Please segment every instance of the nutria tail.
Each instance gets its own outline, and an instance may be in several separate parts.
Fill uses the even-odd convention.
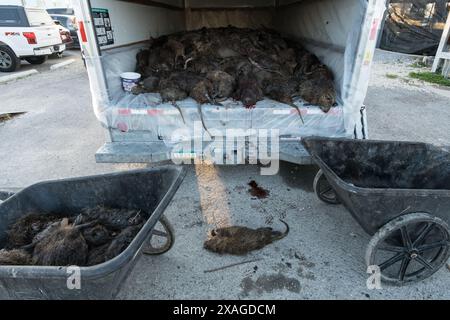
[[[289,226],[284,220],[280,219],[279,219],[286,227],[286,231],[280,235],[278,236],[274,236],[274,240],[280,240],[284,238],[288,235],[290,231],[290,227]]]
[[[305,124],[301,111],[299,107],[293,103],[289,103],[288,105],[289,105],[297,110],[298,113],[303,125]]]

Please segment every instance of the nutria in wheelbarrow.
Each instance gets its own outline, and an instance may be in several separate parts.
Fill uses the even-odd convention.
[[[241,101],[246,108],[252,108],[260,101],[267,97],[292,106],[292,99],[299,96],[309,103],[317,105],[326,113],[336,104],[336,94],[333,75],[330,69],[295,40],[287,39],[275,31],[268,29],[250,29],[227,27],[219,28],[203,29],[173,34],[150,40],[149,48],[137,53],[136,71],[144,76],[141,85],[134,90],[135,95],[150,92],[161,94],[164,101],[180,100],[189,96],[201,104],[208,103],[217,104],[229,97]],[[275,83],[284,84],[289,82],[289,91],[283,86],[274,86]]]
[[[99,264],[114,258],[124,251],[133,240],[140,230],[148,217],[139,210],[132,210],[97,207],[84,210],[78,215],[72,216],[61,214],[40,214],[34,213],[24,216],[11,226],[8,231],[8,239],[4,249],[0,250],[0,265],[29,265],[52,266],[68,266],[72,265],[83,266],[90,266]]]
[[[4,249],[0,250],[0,265],[31,265],[32,258],[30,254],[24,250],[20,249],[16,249],[10,250],[9,250]]]

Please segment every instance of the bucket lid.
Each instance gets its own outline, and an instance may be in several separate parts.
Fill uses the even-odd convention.
[[[141,78],[141,74],[133,72],[125,72],[120,75],[121,78],[129,80],[137,80]]]

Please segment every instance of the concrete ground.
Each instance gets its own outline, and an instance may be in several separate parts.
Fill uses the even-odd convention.
[[[371,291],[367,290],[364,257],[369,238],[343,207],[326,205],[317,200],[312,190],[312,182],[315,172],[315,167],[300,167],[283,162],[278,176],[260,176],[258,166],[229,167],[191,166],[183,183],[166,212],[176,231],[176,241],[172,250],[160,257],[142,256],[119,294],[120,299],[335,299],[450,299],[450,272],[445,268],[426,281],[401,288],[386,286],[381,290]],[[0,187],[21,187],[43,180],[131,169],[140,165],[104,165],[95,163],[94,154],[104,141],[104,131],[97,122],[91,108],[88,80],[82,62],[78,59],[76,63],[56,71],[45,71],[31,77],[0,86],[0,112],[27,111],[25,115],[0,125]],[[367,102],[371,138],[426,141],[442,145],[450,145],[450,118],[449,91],[408,79],[407,74],[412,69],[410,60],[378,52]],[[269,225],[276,229],[284,229],[278,218],[286,220],[292,229],[288,237],[246,257],[218,256],[203,250],[203,242],[212,228],[229,224],[256,227]],[[255,180],[271,193],[268,198],[260,200],[252,198],[247,191],[250,180]],[[259,261],[211,273],[203,271],[254,259]],[[387,76],[387,73],[395,73],[397,77]]]
[[[0,73],[0,82],[2,77],[2,76],[11,75],[17,75],[27,71],[34,70],[41,72],[49,71],[51,66],[57,64],[73,59],[79,60],[81,54],[79,49],[69,49],[64,51],[62,57],[54,57],[52,56],[47,59],[47,61],[40,65],[35,65],[31,64],[24,60],[21,61],[21,66],[17,71],[10,73]]]

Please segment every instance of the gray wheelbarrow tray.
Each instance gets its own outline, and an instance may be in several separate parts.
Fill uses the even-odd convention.
[[[382,281],[395,285],[402,285],[423,280],[431,276],[443,267],[450,255],[450,152],[444,148],[422,143],[408,142],[319,138],[311,137],[301,141],[320,169],[314,181],[314,189],[319,199],[329,204],[343,204],[366,232],[372,236],[366,251],[366,264],[369,270],[380,275]]]
[[[66,267],[16,266],[0,266],[0,299],[110,299],[116,296],[135,263],[145,243],[151,236],[152,231],[164,212],[184,178],[185,170],[180,167],[167,166],[153,169],[141,170],[37,183],[24,189],[0,204],[0,247],[2,247],[7,237],[6,231],[9,226],[23,216],[32,212],[48,214],[61,212],[75,215],[83,209],[99,206],[133,209],[148,213],[149,218],[128,248],[115,258],[100,265],[80,268],[81,276],[81,289],[69,290],[67,284],[69,276],[73,274],[71,270]]]
[[[367,233],[372,236],[383,226],[398,217],[409,213],[424,212],[442,219],[450,224],[450,152],[446,149],[428,144],[412,142],[342,139],[311,137],[302,139],[302,143],[323,172],[338,198]]]

